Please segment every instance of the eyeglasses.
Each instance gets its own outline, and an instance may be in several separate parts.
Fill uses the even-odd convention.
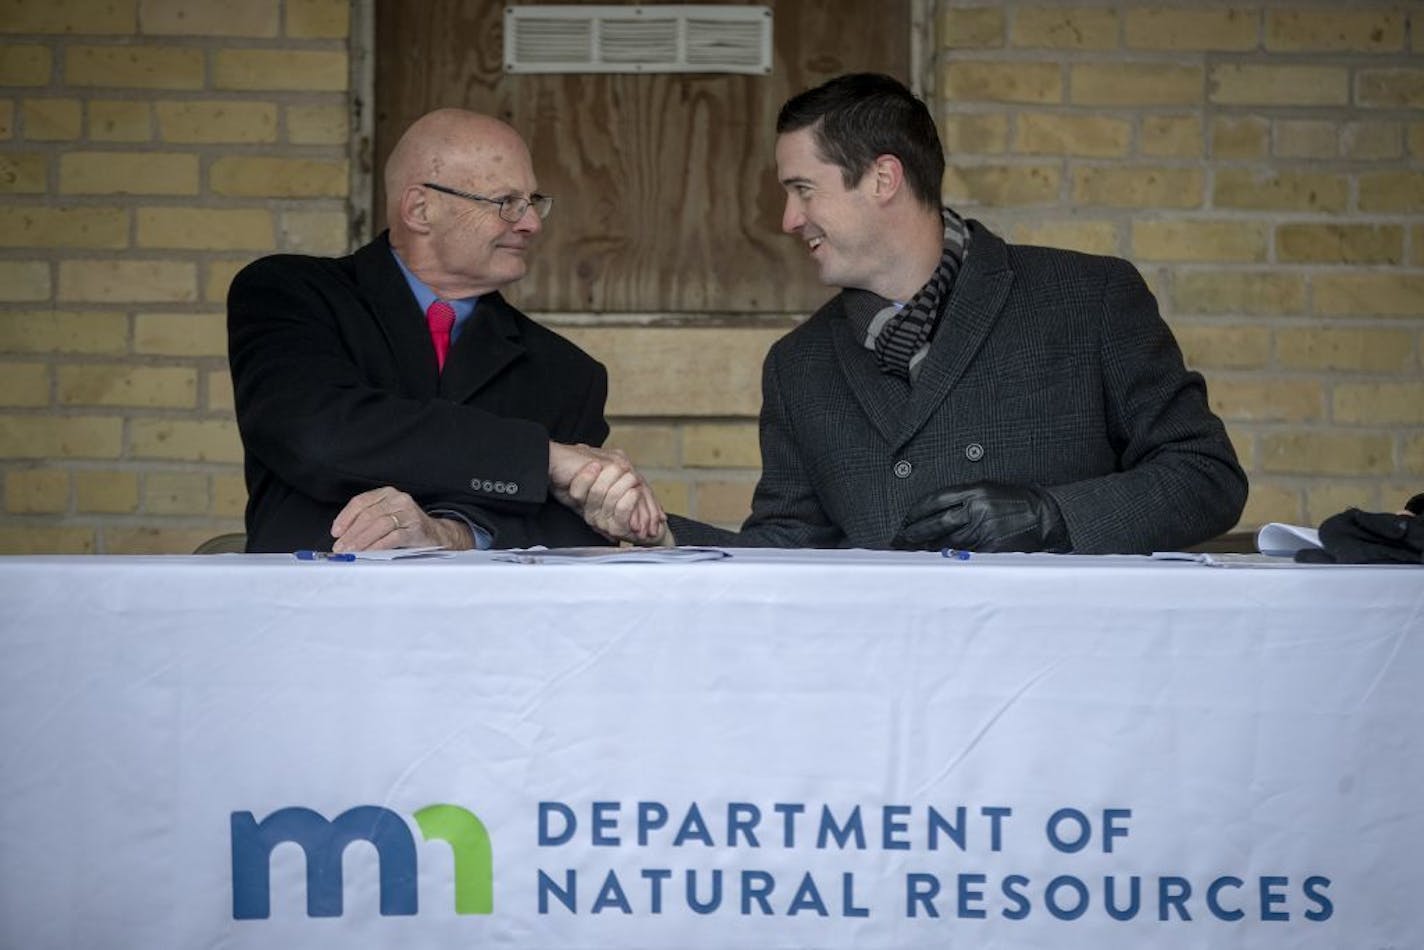
[[[521,195],[511,195],[504,198],[491,198],[466,192],[426,181],[422,186],[443,193],[475,201],[497,205],[500,218],[510,223],[518,223],[523,217],[528,209],[532,207],[540,219],[547,218],[552,206],[553,197],[534,193],[526,198]]]

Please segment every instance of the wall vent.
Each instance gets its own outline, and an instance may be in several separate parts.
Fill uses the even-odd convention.
[[[731,5],[655,5],[651,6],[573,5],[517,5],[504,8],[504,66],[507,73],[679,73],[688,72],[770,74],[772,65],[772,13],[770,7]]]

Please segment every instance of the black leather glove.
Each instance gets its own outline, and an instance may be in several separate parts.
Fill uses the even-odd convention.
[[[1046,494],[1032,487],[983,482],[940,489],[924,497],[910,509],[891,545],[903,549],[955,549],[985,552],[1006,552],[1067,551],[1070,546],[1067,527],[1055,502]]]
[[[1328,518],[1321,524],[1319,532],[1322,549],[1308,549],[1297,552],[1295,560],[1302,563],[1380,564],[1424,564],[1424,519],[1414,515],[1377,512],[1365,512],[1352,508]]]

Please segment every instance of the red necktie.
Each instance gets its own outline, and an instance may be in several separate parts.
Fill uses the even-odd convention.
[[[438,368],[442,370],[450,345],[450,336],[455,320],[455,314],[451,304],[436,299],[426,311],[426,317],[437,359]]]

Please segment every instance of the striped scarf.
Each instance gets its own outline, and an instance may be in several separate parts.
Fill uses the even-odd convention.
[[[864,344],[867,349],[873,349],[881,372],[898,376],[913,384],[930,347],[930,343],[961,266],[968,241],[968,233],[964,220],[947,206],[941,211],[944,223],[943,255],[928,281],[905,306],[891,305],[880,310],[871,320]]]

